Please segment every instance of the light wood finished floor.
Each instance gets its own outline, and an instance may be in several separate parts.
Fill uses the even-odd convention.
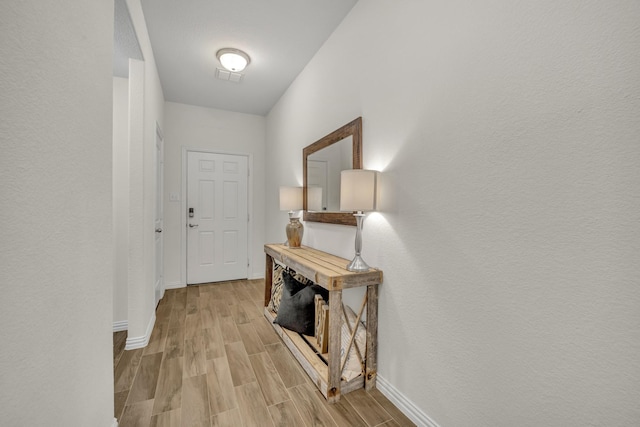
[[[204,426],[208,427],[333,426],[415,426],[377,390],[368,393],[361,390],[344,395],[338,404],[329,405],[308,378],[262,314],[264,280],[246,280],[196,286],[167,291],[156,309],[157,319],[148,347],[124,352],[126,332],[114,333],[115,415],[121,427]]]

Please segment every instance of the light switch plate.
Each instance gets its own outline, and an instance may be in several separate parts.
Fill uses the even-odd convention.
[[[171,194],[170,192],[170,201],[180,201],[180,197],[178,193],[176,193],[172,192]]]

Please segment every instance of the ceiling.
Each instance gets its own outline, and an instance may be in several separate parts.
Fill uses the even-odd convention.
[[[251,114],[266,115],[358,0],[141,0],[143,10],[165,98],[169,101]],[[243,72],[242,82],[238,83],[216,79],[216,69],[221,67],[216,58],[216,51],[226,47],[241,49],[251,57],[251,63]]]
[[[125,0],[114,0],[114,41],[113,76],[128,78],[129,58],[141,60],[144,59],[140,48]]]

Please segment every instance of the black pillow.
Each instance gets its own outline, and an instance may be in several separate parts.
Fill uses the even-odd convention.
[[[315,311],[314,298],[316,294],[322,295],[325,300],[328,299],[328,291],[317,285],[306,285],[298,281],[287,271],[283,271],[282,275],[283,279],[283,291],[278,312],[274,323],[293,331],[307,335],[313,336],[315,327]]]

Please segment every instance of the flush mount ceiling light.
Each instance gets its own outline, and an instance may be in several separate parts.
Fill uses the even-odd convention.
[[[224,68],[230,71],[235,72],[239,72],[243,71],[250,62],[250,57],[244,52],[238,49],[232,48],[223,48],[218,51],[216,55],[219,61]]]

